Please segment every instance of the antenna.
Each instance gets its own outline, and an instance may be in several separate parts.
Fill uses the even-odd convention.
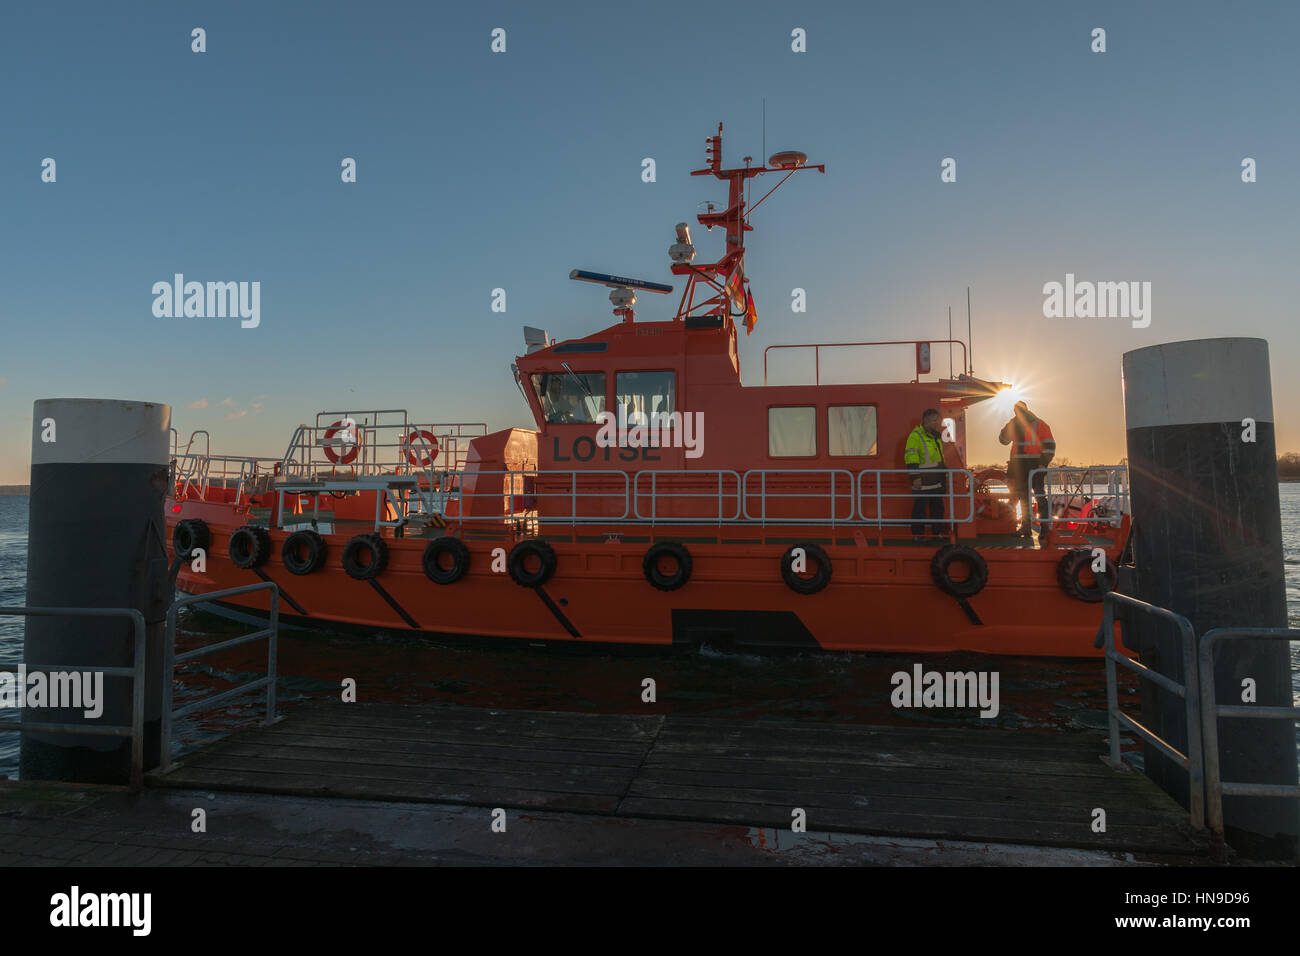
[[[707,140],[708,168],[691,171],[691,175],[709,175],[728,182],[728,198],[722,212],[713,210],[697,215],[698,222],[709,230],[716,226],[721,226],[725,234],[724,253],[717,261],[705,264],[674,260],[671,271],[687,278],[675,321],[706,317],[718,317],[718,323],[710,327],[721,327],[721,317],[728,315],[727,300],[743,299],[745,234],[753,229],[749,217],[769,196],[796,172],[814,169],[824,173],[825,165],[808,165],[808,154],[792,150],[775,153],[767,159],[766,165],[751,166],[752,157],[745,158],[743,167],[723,169],[721,165],[721,142],[722,124],[718,124],[718,133]],[[750,204],[747,180],[767,172],[782,172],[782,178],[758,200]],[[697,288],[701,283],[711,291],[696,299]],[[765,103],[763,119],[765,134]]]
[[[626,288],[638,289],[666,294],[673,292],[673,286],[665,284],[582,270],[574,269],[569,274],[570,279],[601,284],[613,289]]]
[[[761,156],[768,156],[766,149],[765,142],[765,108],[766,100],[765,96],[762,100],[762,147]]]
[[[968,361],[970,374],[973,374],[973,342],[971,334],[971,317],[970,294],[970,287],[967,285],[968,330]]]
[[[953,368],[952,364],[953,360],[952,345],[952,321],[951,308],[949,305],[948,310],[948,332],[950,360],[950,380],[953,375]]]
[[[633,308],[637,301],[635,289],[667,294],[673,292],[673,287],[669,285],[577,269],[572,269],[569,275],[569,279],[605,285],[611,289],[609,298],[614,307],[614,314],[629,323],[634,322],[635,312]],[[685,238],[689,246],[689,232]],[[682,235],[679,228],[679,240]],[[693,246],[691,252],[693,256]]]

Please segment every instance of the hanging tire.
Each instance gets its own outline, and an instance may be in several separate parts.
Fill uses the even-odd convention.
[[[360,580],[370,580],[375,578],[385,569],[388,553],[386,543],[379,535],[372,533],[355,535],[344,548],[341,559],[343,568],[350,577]]]
[[[228,547],[229,556],[233,564],[239,569],[251,569],[259,567],[269,558],[271,550],[271,541],[267,529],[257,526],[247,525],[239,528],[230,536]]]
[[[824,589],[831,580],[832,572],[831,562],[825,551],[815,544],[799,544],[790,547],[783,555],[781,561],[781,575],[787,585],[798,594],[814,594]],[[811,578],[801,576],[794,568],[796,550],[803,550],[805,563],[816,564],[816,570]]]
[[[522,587],[535,588],[547,582],[555,572],[557,565],[557,558],[552,548],[542,539],[530,539],[517,543],[511,550],[507,558],[507,569],[514,582]],[[525,562],[529,557],[536,557],[540,566],[534,571],[528,571]]]
[[[949,544],[938,550],[933,557],[931,565],[932,577],[939,588],[950,595],[961,598],[972,597],[984,588],[988,579],[988,569],[986,561],[975,549],[961,545]],[[969,572],[965,578],[960,580],[954,579],[951,572],[953,564],[965,564]]]
[[[210,532],[205,522],[199,519],[184,519],[175,526],[173,533],[173,547],[175,556],[184,561],[190,560],[195,549],[203,549],[206,553],[210,544]]]
[[[452,584],[464,576],[468,571],[470,562],[470,554],[466,545],[459,538],[443,536],[432,540],[425,549],[422,559],[423,570],[427,577],[435,583],[442,585]],[[440,560],[443,555],[449,555],[451,559],[451,568],[444,568]]]
[[[284,542],[281,553],[282,562],[287,570],[296,575],[308,575],[318,570],[324,565],[326,557],[326,545],[324,539],[315,530],[300,530],[291,534]]]
[[[643,559],[643,572],[648,582],[654,587],[662,591],[673,591],[683,586],[690,578],[693,567],[693,561],[687,548],[678,542],[660,542],[650,546]],[[670,574],[663,573],[659,566],[660,558],[671,557],[675,563],[674,571]]]
[[[1072,550],[1063,556],[1057,567],[1057,577],[1059,585],[1066,594],[1077,600],[1088,603],[1098,603],[1103,601],[1105,594],[1115,589],[1117,578],[1116,569],[1109,557],[1105,558],[1105,569],[1099,573],[1091,570],[1093,555],[1090,549],[1081,548]],[[1095,582],[1091,585],[1085,585],[1081,579],[1084,572],[1090,573]]]

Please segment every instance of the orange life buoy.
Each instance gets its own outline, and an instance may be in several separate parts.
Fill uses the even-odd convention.
[[[334,464],[349,464],[357,458],[360,448],[360,443],[356,435],[356,424],[349,419],[334,422],[326,431],[323,437],[324,451],[325,456]],[[352,439],[352,443],[350,449],[340,456],[334,450],[330,442],[339,432],[348,432]]]
[[[405,437],[402,444],[406,454],[407,461],[413,466],[428,467],[432,461],[439,453],[439,444],[436,437],[429,430],[414,430]],[[416,442],[421,441],[428,446],[428,454],[419,454],[418,446],[414,447]]]

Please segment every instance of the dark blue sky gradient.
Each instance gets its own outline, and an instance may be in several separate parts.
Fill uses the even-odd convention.
[[[1300,6],[1281,3],[743,3],[299,4],[295,3],[8,4],[0,15],[0,483],[26,482],[32,400],[45,397],[119,397],[172,403],[180,430],[212,428],[215,452],[280,454],[293,426],[322,408],[408,406],[417,419],[531,424],[508,371],[527,323],[573,338],[613,322],[603,290],[566,280],[575,266],[673,283],[666,253],[677,220],[692,220],[701,200],[726,198],[722,183],[685,174],[704,163],[704,140],[723,120],[726,163],[761,154],[761,99],[767,97],[767,152],[799,147],[828,172],[799,174],[754,214],[748,263],[760,324],[741,347],[745,382],[761,383],[763,346],[784,342],[943,337],[949,304],[965,329],[965,285],[974,287],[976,373],[1026,384],[1031,404],[1053,424],[1062,455],[1080,463],[1123,456],[1120,354],[1162,340],[1253,334],[1270,340],[1280,450],[1300,450],[1297,298],[1300,192]],[[1042,286],[1070,272],[1082,279],[1151,281],[1154,321],[1143,331],[1120,319],[1044,319]],[[155,319],[150,286],[178,272],[196,281],[261,281],[261,327],[244,331],[234,319]],[[973,412],[972,462],[1000,458],[994,410]],[[890,367],[842,361],[841,374],[905,378],[907,359]],[[641,296],[641,318],[668,318],[677,297]],[[694,229],[702,260],[716,256],[721,236]],[[189,52],[192,27],[207,28],[208,53]],[[1090,53],[1090,30],[1106,27],[1109,52]],[[339,182],[342,157],[358,160],[358,183]],[[489,52],[491,28],[507,29],[508,53]],[[958,182],[940,183],[940,160],[957,158]],[[1240,182],[1242,157],[1258,160],[1259,182]],[[790,312],[790,290],[807,289],[808,313]],[[790,30],[807,29],[808,53],[791,53]],[[39,181],[43,157],[57,159],[58,183]],[[507,289],[508,312],[490,312],[492,288]],[[656,158],[658,182],[641,183],[641,159]]]

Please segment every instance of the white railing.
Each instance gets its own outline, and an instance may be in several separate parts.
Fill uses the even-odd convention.
[[[971,471],[962,469],[927,469],[923,471],[904,469],[861,470],[857,477],[857,512],[861,520],[880,526],[903,526],[915,523],[952,525],[972,522],[975,517],[974,488],[975,482]],[[923,518],[918,521],[908,516],[885,516],[885,502],[900,499],[914,500],[919,496],[910,489],[910,480],[923,475],[927,479],[940,474],[944,476],[944,490],[931,495],[940,497],[946,502],[945,517],[938,519]],[[884,476],[904,476],[908,483],[905,490],[885,492]],[[957,491],[957,476],[964,476],[964,490]],[[866,506],[867,501],[874,502],[874,510],[869,515]],[[963,506],[959,517],[958,505]]]
[[[561,524],[744,525],[773,526],[811,525],[879,527],[912,525],[910,506],[889,515],[888,503],[897,500],[915,501],[910,482],[917,472],[904,469],[864,470],[856,474],[839,469],[684,470],[664,469],[632,473],[616,470],[509,470],[458,472],[447,501],[457,506],[447,516],[448,521],[495,522],[524,519]],[[932,471],[946,476],[946,489],[938,494],[946,504],[942,518],[924,518],[925,523],[954,526],[975,521],[974,477],[967,469],[949,469]]]
[[[835,524],[853,522],[855,517],[855,478],[851,471],[836,469],[814,469],[794,471],[775,469],[757,469],[744,472],[742,480],[744,521],[765,525],[772,524]],[[814,514],[806,516],[783,513],[779,506],[782,501],[812,506]],[[796,482],[806,483],[811,480],[819,487],[813,491],[787,490]],[[756,496],[758,505],[758,514],[751,513],[750,503]],[[839,514],[839,505],[842,500],[847,506],[845,515]],[[756,495],[751,489],[751,484],[757,484],[758,490]],[[778,506],[769,511],[769,500]],[[824,505],[826,509],[824,515],[818,513]],[[769,489],[769,476],[775,488]]]
[[[372,410],[365,412],[329,412],[318,414],[316,425],[300,425],[295,430],[282,460],[282,474],[289,479],[309,481],[325,478],[356,478],[424,472],[431,480],[435,472],[456,472],[468,464],[470,441],[487,434],[486,423],[423,423],[410,421],[405,411]]]
[[[673,524],[718,524],[737,521],[741,518],[742,508],[741,498],[742,480],[740,473],[728,470],[705,472],[673,469],[635,472],[633,483],[633,514],[635,519],[652,523],[669,519]],[[659,500],[713,502],[716,506],[713,514],[664,516],[659,514]],[[659,491],[659,480],[665,476],[675,477],[676,491]],[[642,509],[642,498],[648,498],[648,515]],[[697,484],[700,490],[689,490]]]
[[[628,522],[640,520],[633,516],[633,502],[630,473],[618,470],[571,470],[563,471],[513,470],[486,470],[459,473],[450,496],[459,505],[459,512],[448,516],[453,520],[476,521],[492,521],[532,519],[584,524],[607,522]],[[489,501],[486,515],[468,514],[477,500]],[[555,503],[550,512],[537,506],[541,500]],[[467,490],[467,479],[472,479],[472,489]],[[569,513],[559,513],[566,504]],[[608,500],[613,507],[603,507]]]
[[[477,470],[467,467],[470,440],[488,432],[485,423],[416,423],[402,410],[320,412],[315,425],[299,425],[282,459],[182,454],[176,463],[178,497],[193,489],[205,497],[213,483],[236,488],[236,504],[249,492],[251,482],[273,476],[283,506],[285,495],[375,491],[375,529],[418,523],[526,521],[559,524],[625,524],[906,527],[914,523],[910,506],[919,496],[910,489],[915,469],[848,469],[656,470]],[[1035,469],[1028,480],[1040,479],[1056,513],[1072,502],[1093,501],[1089,514],[1063,513],[1048,520],[1055,524],[1073,522],[1118,525],[1130,506],[1125,466]],[[942,518],[923,517],[924,524],[954,527],[976,521],[975,478],[968,469],[934,469],[927,476],[943,474],[946,486],[936,495],[944,504]]]
[[[176,474],[176,497],[184,498],[193,490],[199,498],[206,498],[211,486],[236,489],[234,503],[240,503],[250,483],[259,478],[271,478],[277,471],[281,460],[277,458],[253,456],[220,456],[192,454],[184,454],[177,459]]]
[[[1128,469],[1122,466],[1109,466],[1041,468],[1031,470],[1028,477],[1030,499],[1046,498],[1051,517],[1039,520],[1053,525],[1070,524],[1102,524],[1114,527],[1120,525],[1124,515],[1130,513]],[[1033,484],[1042,476],[1042,493],[1037,492]]]

